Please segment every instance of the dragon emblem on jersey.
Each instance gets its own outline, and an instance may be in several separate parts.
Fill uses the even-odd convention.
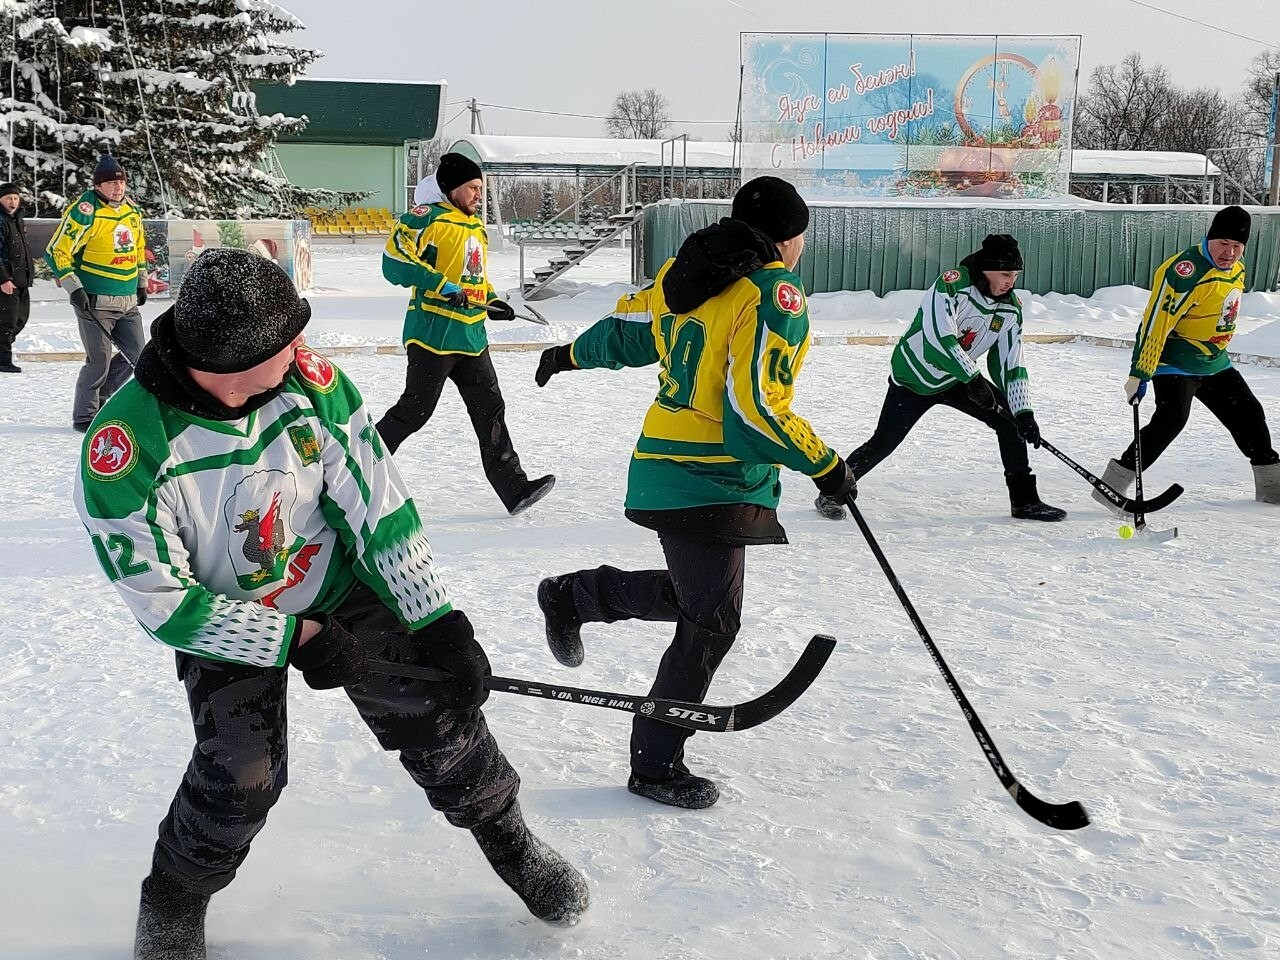
[[[805,311],[805,302],[803,294],[794,284],[784,280],[777,283],[774,288],[774,300],[777,307],[783,312],[792,316],[799,316]]]
[[[327,393],[334,389],[337,381],[336,368],[327,358],[305,347],[299,347],[295,352],[295,365],[302,379],[323,393]]]
[[[1224,299],[1220,320],[1216,327],[1216,332],[1223,333],[1231,333],[1235,331],[1241,304],[1241,291],[1237,288],[1233,288]]]
[[[953,269],[945,271],[942,277],[943,282],[947,284],[953,284],[960,279],[960,271]]]
[[[463,274],[461,278],[462,284],[479,285],[485,283],[483,251],[479,240],[474,236],[469,236],[466,241],[464,252]]]
[[[120,223],[113,229],[113,248],[116,253],[126,253],[133,252],[135,248],[135,235],[134,228],[128,224]]]
[[[94,212],[94,205],[86,201],[83,201],[78,204],[78,209],[81,214],[88,215],[92,215]]]
[[[293,533],[289,523],[297,497],[293,476],[277,470],[255,472],[238,484],[224,508],[224,516],[229,527],[228,550],[240,587],[249,590],[285,578],[289,556],[303,544]]]
[[[136,444],[127,426],[117,420],[105,424],[96,430],[88,443],[87,467],[90,474],[99,480],[113,480],[121,478],[130,471],[136,462]]]
[[[1193,274],[1195,270],[1194,264],[1189,260],[1182,260],[1175,265],[1173,269],[1177,275],[1183,278],[1187,278]]]
[[[968,329],[963,331],[958,340],[960,347],[965,350],[968,351],[976,339],[977,331],[973,329]]]

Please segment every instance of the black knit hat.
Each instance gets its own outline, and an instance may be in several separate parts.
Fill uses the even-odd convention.
[[[986,236],[977,255],[977,261],[981,270],[992,271],[1022,271],[1024,264],[1017,241],[1013,236],[1004,234]]]
[[[447,153],[441,156],[436,174],[436,181],[442,193],[447,197],[453,190],[462,185],[477,179],[482,179],[482,172],[479,166],[469,158],[459,153]]]
[[[92,180],[94,185],[112,181],[125,181],[127,176],[121,164],[112,155],[104,154],[99,160],[93,172]]]
[[[213,249],[198,256],[182,281],[173,311],[174,333],[183,362],[193,369],[213,373],[243,372],[269,359],[286,347],[305,327],[312,313],[309,303],[300,297],[286,272],[273,261],[240,249]]]
[[[3,183],[0,183],[0,197],[13,194],[21,195],[21,191],[17,183],[11,182],[7,182]]]
[[[777,243],[789,240],[805,232],[809,222],[809,209],[792,184],[777,177],[761,176],[743,184],[734,197],[730,217],[748,223]]]
[[[1232,205],[1222,209],[1216,213],[1212,221],[1207,234],[1207,240],[1221,239],[1239,242],[1247,245],[1251,231],[1251,215],[1241,207]]]

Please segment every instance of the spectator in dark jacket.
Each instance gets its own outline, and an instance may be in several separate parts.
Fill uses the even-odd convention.
[[[26,236],[24,219],[20,212],[21,198],[18,186],[13,183],[0,184],[0,373],[20,373],[20,368],[13,363],[12,349],[16,336],[26,326],[30,311],[30,288],[33,282],[33,264]]]

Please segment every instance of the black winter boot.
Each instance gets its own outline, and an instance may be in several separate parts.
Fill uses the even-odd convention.
[[[1038,496],[1035,475],[1029,474],[1023,476],[1007,477],[1006,481],[1009,489],[1011,505],[1011,515],[1017,519],[1021,519],[1054,522],[1064,520],[1067,514],[1064,510],[1043,503]]]
[[[5,373],[20,373],[22,369],[13,363],[11,347],[0,347],[0,372]]]
[[[140,906],[137,922],[133,960],[206,960],[205,935],[205,918],[209,897],[186,889],[167,875],[154,872],[142,881]]]
[[[584,877],[547,844],[531,833],[523,820],[518,802],[514,800],[505,812],[494,820],[476,827],[472,831],[482,851],[498,875],[522,900],[533,915],[547,923],[566,926],[575,924],[589,905],[588,888]]]
[[[546,475],[535,480],[528,481],[524,489],[518,498],[508,509],[509,515],[514,516],[526,510],[547,495],[555,485],[555,475]]]
[[[537,590],[537,601],[544,615],[546,636],[549,648],[556,660],[565,666],[578,667],[584,662],[584,651],[580,635],[581,621],[578,617],[573,598],[573,574],[566,574],[542,580]]]
[[[627,786],[629,792],[667,805],[689,809],[705,809],[715,804],[720,796],[717,785],[711,780],[691,774],[682,762],[673,769],[671,777],[661,780],[644,779],[633,772]]]

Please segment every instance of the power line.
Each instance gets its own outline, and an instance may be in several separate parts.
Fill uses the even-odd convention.
[[[1264,40],[1257,37],[1241,34],[1216,25],[1181,14],[1142,0],[1127,0],[1127,2],[1185,21],[1231,36],[1270,47],[1278,47],[1280,43]]]
[[[528,108],[482,102],[478,102],[479,106],[510,111],[586,119],[607,120],[612,118],[605,115],[592,115],[534,108]],[[668,123],[705,124],[720,124],[733,125],[736,121],[728,120],[705,120],[671,119]]]

